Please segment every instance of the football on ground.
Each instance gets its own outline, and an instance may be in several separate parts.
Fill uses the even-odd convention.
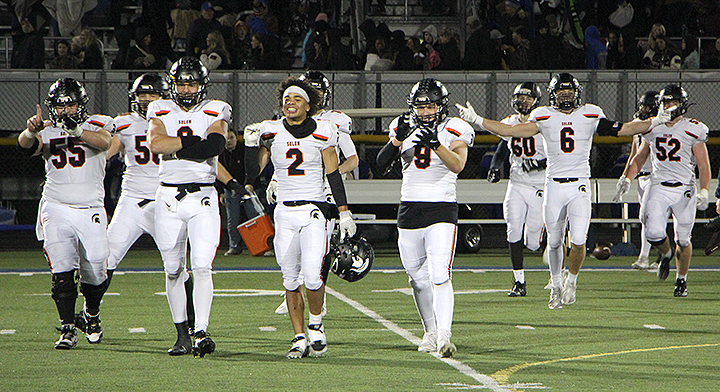
[[[608,246],[602,245],[596,247],[593,251],[593,255],[596,259],[600,260],[604,260],[608,259],[611,255],[611,250]]]

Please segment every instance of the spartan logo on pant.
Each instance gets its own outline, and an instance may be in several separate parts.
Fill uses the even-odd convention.
[[[586,186],[584,183],[582,186],[581,184],[578,188],[579,191],[585,193],[587,192],[586,187]]]
[[[202,206],[206,206],[211,207],[210,198],[206,196],[201,199],[201,204]]]
[[[101,223],[100,214],[96,213],[92,215],[92,222],[95,223],[99,224]]]
[[[316,219],[320,219],[321,214],[319,209],[313,209],[310,213],[311,218]]]
[[[535,194],[537,196],[535,197],[542,198],[543,196],[543,190],[537,190]]]

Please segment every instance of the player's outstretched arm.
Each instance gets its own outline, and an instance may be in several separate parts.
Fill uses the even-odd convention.
[[[488,119],[477,115],[472,106],[469,102],[466,102],[467,108],[459,104],[455,104],[459,111],[462,119],[481,128],[497,135],[523,138],[533,136],[539,132],[537,125],[533,122],[524,123],[512,125],[505,124],[498,121]]]

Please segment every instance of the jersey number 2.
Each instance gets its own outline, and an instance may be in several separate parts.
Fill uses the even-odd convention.
[[[288,168],[288,176],[295,176],[304,175],[304,170],[298,168],[303,162],[303,155],[301,150],[294,148],[288,150],[286,154],[286,158],[291,159],[295,158]]]

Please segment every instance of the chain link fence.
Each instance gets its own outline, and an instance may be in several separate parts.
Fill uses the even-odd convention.
[[[27,158],[14,147],[14,138],[25,126],[27,119],[35,113],[35,105],[40,103],[47,114],[43,101],[51,84],[60,77],[74,77],[83,83],[90,98],[88,109],[90,113],[105,113],[113,116],[129,111],[130,107],[127,90],[138,73],[113,71],[72,72],[30,71],[11,71],[0,74],[0,82],[4,93],[0,95],[0,138],[0,179],[0,201],[14,203],[18,211],[18,222],[33,223],[44,177],[43,161],[37,158]],[[337,109],[380,108],[406,108],[406,95],[415,83],[426,76],[441,80],[450,92],[450,116],[459,115],[453,104],[470,101],[480,115],[498,120],[512,113],[511,94],[517,83],[532,81],[546,87],[553,72],[458,72],[448,73],[394,72],[326,72],[333,85],[330,107]],[[583,101],[600,105],[608,118],[623,121],[632,119],[638,97],[648,90],[659,90],[668,83],[681,83],[694,103],[687,114],[705,123],[714,137],[720,129],[720,116],[716,115],[714,103],[720,94],[720,72],[599,71],[579,70],[572,73],[584,85]],[[233,107],[233,128],[240,131],[248,124],[270,118],[278,111],[276,92],[277,84],[292,74],[285,72],[235,72],[211,72],[208,97],[229,102]],[[618,177],[624,165],[622,158],[630,150],[626,139],[601,138],[593,147],[591,158],[592,176],[598,178]],[[459,178],[484,178],[496,143],[494,138],[482,136],[469,153],[467,166]],[[399,167],[383,174],[374,164],[381,143],[357,143],[360,157],[368,166],[374,178],[400,178]],[[392,118],[358,118],[354,120],[354,134],[384,134]],[[718,140],[711,139],[708,147],[714,174],[720,164],[720,149]],[[547,104],[547,94],[544,90],[541,104]]]

